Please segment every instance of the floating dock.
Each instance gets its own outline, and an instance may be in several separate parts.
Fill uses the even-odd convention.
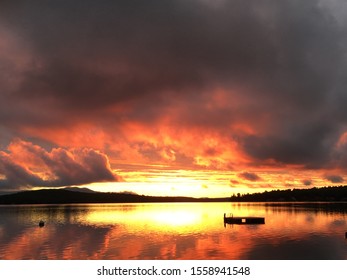
[[[226,216],[226,214],[224,214],[224,223],[227,224],[265,224],[265,218],[263,217],[242,217]]]

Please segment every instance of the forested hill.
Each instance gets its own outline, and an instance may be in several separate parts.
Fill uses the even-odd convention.
[[[130,193],[111,193],[79,191],[63,189],[49,189],[30,191],[24,191],[16,193],[4,195],[0,195],[0,204],[55,204],[78,203],[115,203],[168,202],[225,202],[229,201],[234,202],[266,202],[270,201],[274,202],[279,201],[347,201],[347,186],[339,186],[337,187],[328,187],[304,189],[293,189],[266,191],[261,193],[247,194],[240,194],[222,198],[203,198],[181,197],[165,197],[147,196]]]
[[[85,192],[62,189],[47,189],[43,190],[25,191],[0,196],[0,204],[57,204],[80,203],[112,203],[155,202],[215,202],[230,201],[230,198],[203,198],[181,197],[165,197],[147,196],[128,193],[115,193],[93,192]]]
[[[337,186],[335,187],[324,187],[318,188],[316,187],[308,189],[293,189],[279,190],[267,191],[260,193],[238,195],[234,195],[230,198],[232,202],[251,202],[282,201],[347,201],[347,186]]]

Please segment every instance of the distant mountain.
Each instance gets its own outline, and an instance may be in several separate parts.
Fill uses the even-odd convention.
[[[0,191],[0,197],[2,195],[6,195],[14,193],[15,193],[17,192],[9,191]]]
[[[90,193],[94,193],[96,192],[88,188],[71,187],[65,187],[67,188],[63,188],[63,190],[75,191],[76,192]]]
[[[93,192],[95,191],[87,192],[64,189],[41,189],[43,190],[26,191],[0,196],[0,204],[58,204],[81,203],[130,203],[135,202],[139,203],[144,202],[215,202],[230,201],[230,198],[202,198],[180,197],[165,197],[147,196],[128,193],[113,193]]]

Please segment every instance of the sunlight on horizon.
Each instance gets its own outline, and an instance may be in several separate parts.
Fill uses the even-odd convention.
[[[228,197],[239,194],[255,193],[280,189],[309,188],[330,185],[320,177],[322,176],[311,172],[300,173],[293,171],[276,171],[265,171],[251,172],[212,170],[199,171],[187,170],[166,170],[154,169],[141,172],[119,172],[123,177],[126,173],[126,180],[119,182],[102,182],[83,185],[77,187],[86,187],[94,191],[107,192],[128,192],[140,195],[155,196],[183,196],[199,198],[208,197],[212,198],[221,197]]]
[[[233,195],[235,191],[229,186],[218,185],[216,184],[211,184],[207,185],[202,182],[191,180],[193,181],[169,182],[128,182],[106,183],[96,183],[80,186],[88,188],[94,191],[105,192],[127,192],[136,194],[140,195],[153,196],[160,196],[164,197],[171,196],[179,196],[200,198],[209,197],[211,198],[216,197],[229,197]]]

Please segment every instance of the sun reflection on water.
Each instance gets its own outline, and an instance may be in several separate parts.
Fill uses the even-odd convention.
[[[144,205],[129,205],[128,209],[111,205],[110,206],[91,210],[82,217],[81,216],[81,221],[87,224],[108,226],[117,225],[122,225],[129,230],[136,231],[140,228],[145,228],[146,231],[163,232],[170,232],[174,231],[183,233],[189,231],[199,230],[202,224],[211,224],[211,221],[199,211],[189,204],[182,204],[176,208],[169,204],[148,204]]]
[[[280,205],[265,206],[264,204],[231,203],[183,203],[149,204],[106,204],[51,206],[16,206],[1,209],[0,216],[0,259],[7,259],[279,259],[322,259],[326,258],[347,259],[347,246],[344,237],[347,210],[330,211],[305,208],[304,206]],[[265,216],[265,225],[223,225],[223,213],[231,213],[237,216]],[[43,217],[47,223],[41,229],[37,223]]]

